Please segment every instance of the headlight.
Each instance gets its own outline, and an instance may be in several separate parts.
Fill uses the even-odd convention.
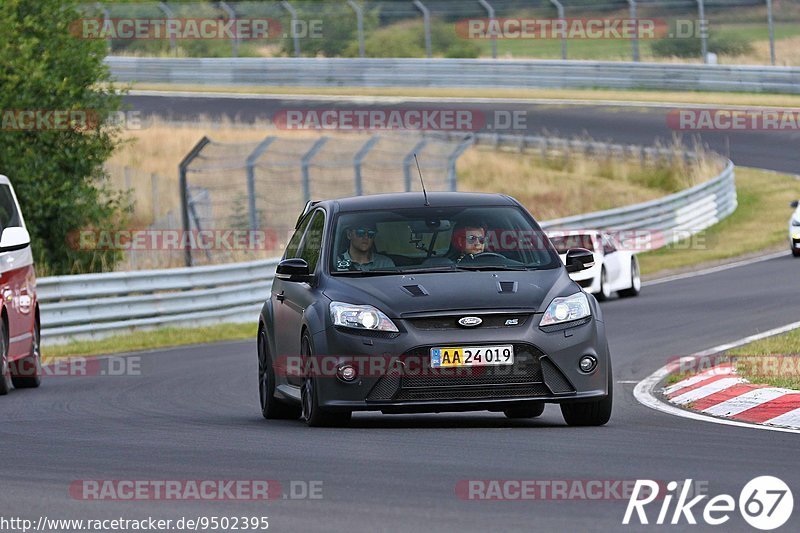
[[[584,292],[580,292],[567,297],[556,297],[550,304],[544,314],[540,322],[540,326],[546,326],[568,322],[584,318],[591,315],[589,303],[587,296]]]
[[[330,313],[334,325],[359,329],[384,331],[395,332],[399,331],[395,324],[382,312],[373,306],[365,305],[357,305],[340,302],[331,302],[330,307]]]
[[[800,219],[792,219],[791,224],[793,226],[800,226]]]
[[[800,240],[800,231],[798,231],[792,233],[792,239],[796,240]]]

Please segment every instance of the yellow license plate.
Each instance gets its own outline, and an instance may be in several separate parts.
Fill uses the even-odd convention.
[[[514,353],[512,345],[499,345],[495,346],[467,346],[445,347],[432,348],[430,351],[431,359],[431,367],[436,368],[481,366],[494,365],[512,365],[514,362]]]

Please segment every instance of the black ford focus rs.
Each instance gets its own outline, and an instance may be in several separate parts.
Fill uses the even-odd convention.
[[[270,296],[261,310],[258,334],[259,383],[262,412],[265,418],[302,418],[311,426],[345,424],[358,409],[397,413],[485,410],[502,412],[511,419],[539,417],[546,403],[558,403],[568,425],[603,425],[609,420],[612,408],[612,369],[603,320],[597,301],[570,279],[568,273],[590,267],[594,258],[587,249],[570,249],[564,265],[536,221],[515,199],[502,195],[462,193],[396,193],[307,203],[277,269]]]

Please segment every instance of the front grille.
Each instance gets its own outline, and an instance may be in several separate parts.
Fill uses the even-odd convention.
[[[379,380],[368,395],[367,401],[434,400],[451,400],[489,398],[512,398],[550,395],[551,391],[546,384],[540,361],[545,354],[531,344],[514,343],[515,364],[505,365],[441,369],[433,369],[429,366],[431,346],[420,347],[408,352],[399,358],[407,363],[399,377],[395,374],[385,376]]]
[[[544,380],[552,391],[553,393],[557,394],[570,393],[575,392],[575,389],[561,371],[546,357],[545,357],[540,360],[540,364]]]
[[[421,330],[473,329],[486,328],[496,328],[521,326],[525,324],[529,318],[531,314],[507,314],[479,315],[460,314],[456,315],[450,315],[433,317],[411,318],[406,320],[414,327]],[[466,316],[479,316],[483,321],[479,326],[472,328],[464,328],[458,324],[458,320]]]
[[[444,390],[438,389],[402,389],[395,400],[458,400],[522,398],[551,395],[548,389],[544,384],[538,383],[525,386],[507,387],[480,387],[465,389]]]

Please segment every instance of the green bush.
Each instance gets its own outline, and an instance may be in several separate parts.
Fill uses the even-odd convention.
[[[106,50],[106,42],[75,38],[70,33],[70,23],[78,19],[74,0],[4,0],[0,5],[0,80],[0,110],[59,110],[84,111],[97,118],[97,127],[0,132],[0,171],[10,177],[17,192],[32,239],[34,255],[42,270],[56,274],[95,271],[113,267],[119,256],[113,252],[81,252],[68,245],[68,238],[77,231],[88,228],[115,230],[122,222],[124,197],[111,194],[102,165],[117,145],[119,126],[110,125],[108,119],[120,106],[120,97],[111,83],[109,73],[103,62]]]
[[[424,26],[422,22],[403,22],[382,28],[374,32],[366,39],[365,46],[367,57],[373,57],[390,58],[395,57],[426,57]],[[455,32],[453,24],[442,22],[434,22],[431,26],[431,46],[433,55],[454,58],[477,58],[481,49],[473,42],[460,38]],[[347,50],[345,55],[358,55],[357,43],[353,43]]]
[[[701,56],[702,48],[700,37],[668,37],[651,43],[651,50],[656,57],[679,57],[684,58]],[[742,55],[750,52],[754,49],[749,39],[740,35],[730,33],[712,34],[708,40],[708,51],[722,55]]]

